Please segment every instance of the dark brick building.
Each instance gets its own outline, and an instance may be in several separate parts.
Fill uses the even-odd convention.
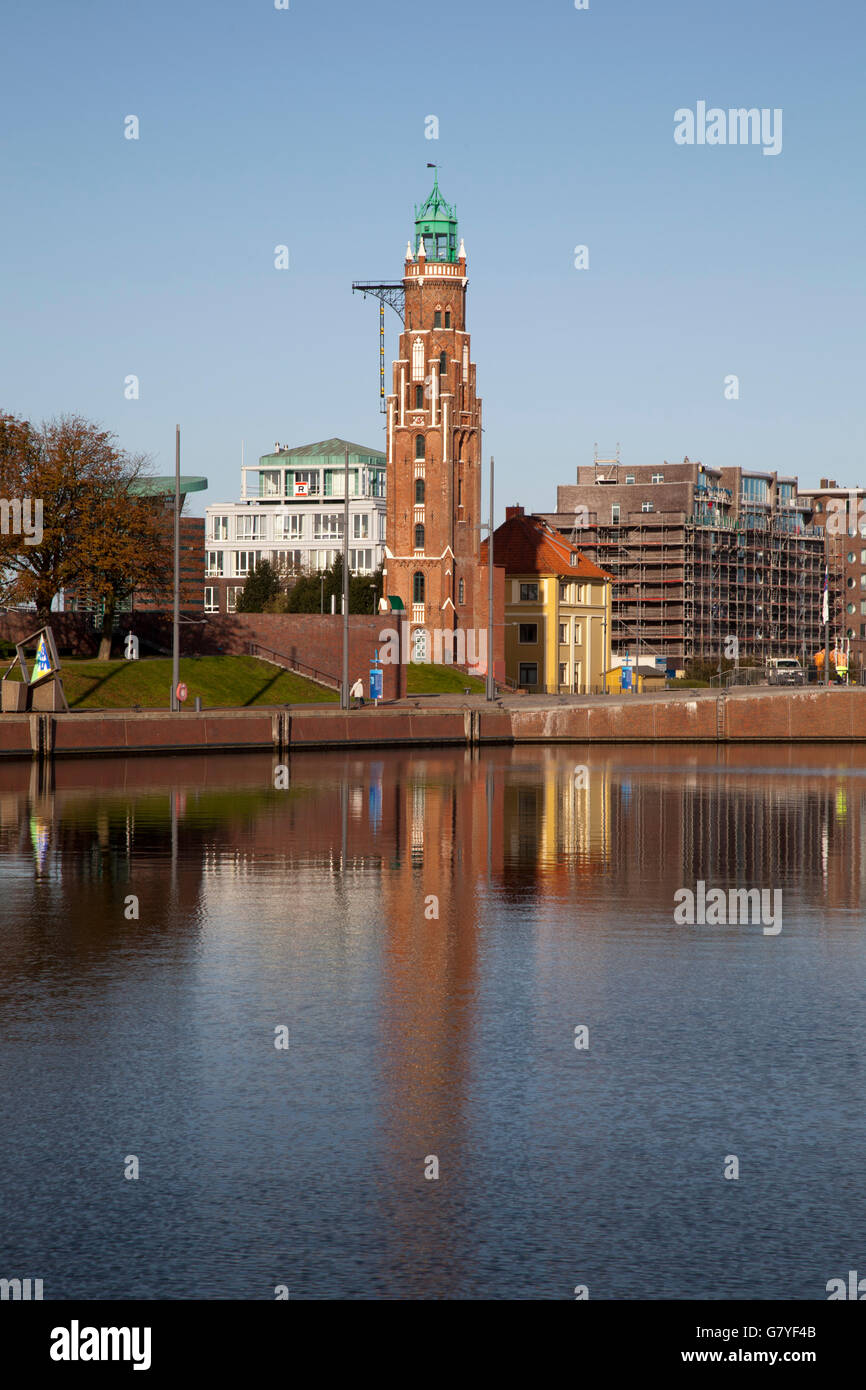
[[[205,518],[182,515],[180,519],[180,609],[187,615],[202,615],[204,602],[205,554]],[[153,504],[159,511],[165,543],[169,550],[173,549],[175,480],[173,476],[142,478],[139,490],[142,494],[152,498]],[[121,623],[130,613],[163,611],[172,608],[173,598],[171,593],[155,596],[139,590],[119,605],[118,616]],[[92,613],[97,624],[101,622],[101,606],[74,588],[68,586],[63,595],[64,611]],[[201,477],[181,476],[181,508],[185,505],[189,493],[206,490],[208,479]]]
[[[813,522],[824,529],[827,563],[831,579],[831,641],[836,635],[850,640],[850,652],[862,665],[866,652],[866,489],[861,487],[843,488],[834,480],[823,478],[815,490],[805,489],[798,494],[798,503]]]

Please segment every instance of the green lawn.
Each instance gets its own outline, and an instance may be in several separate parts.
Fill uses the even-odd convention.
[[[474,693],[485,693],[485,683],[483,679],[467,675],[451,666],[409,663],[407,674],[407,694],[435,694],[440,693],[461,695],[468,688]]]
[[[190,692],[185,708],[194,708],[195,697],[200,695],[205,708],[339,702],[338,692],[318,685],[292,672],[284,671],[260,659],[244,656],[207,656],[180,659],[180,676]],[[122,660],[106,661],[61,659],[64,687],[71,709],[169,708],[172,667],[171,658],[148,658],[133,662]],[[407,670],[407,694],[462,694],[467,687],[474,693],[484,693],[484,681],[447,666],[409,663]]]
[[[180,659],[180,676],[190,692],[185,708],[193,708],[196,695],[201,696],[204,707],[228,707],[333,702],[339,698],[337,693],[259,659],[245,656],[219,656]],[[150,658],[134,661],[61,660],[64,687],[70,706],[75,709],[161,708],[168,709],[172,675],[171,658]]]

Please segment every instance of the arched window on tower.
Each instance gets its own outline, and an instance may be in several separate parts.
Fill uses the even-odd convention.
[[[434,311],[434,328],[442,328],[442,312],[441,305],[437,305]]]
[[[423,524],[417,524],[414,529],[414,549],[423,551],[425,542],[425,529]]]
[[[439,361],[439,372],[440,378],[444,376],[447,370],[447,354],[444,350],[440,352]]]
[[[420,434],[416,436],[415,443],[415,460],[425,460],[426,456],[425,445],[425,436]]]
[[[415,503],[419,505],[423,504],[425,500],[425,482],[423,478],[415,478]]]
[[[464,343],[463,350],[463,374],[464,382],[468,382],[470,361],[469,354],[469,348],[468,343]]]
[[[452,317],[450,305],[445,311],[445,328],[447,329],[451,328],[452,324]]]
[[[413,577],[413,603],[425,603],[425,577],[423,572],[416,572]]]
[[[424,346],[423,341],[420,337],[416,337],[413,342],[412,349],[412,377],[413,381],[419,381],[423,382],[425,373],[424,368]]]

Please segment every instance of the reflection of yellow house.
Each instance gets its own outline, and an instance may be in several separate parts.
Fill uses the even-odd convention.
[[[554,880],[590,876],[603,872],[608,860],[610,845],[610,774],[607,765],[588,765],[565,758],[560,747],[547,747],[541,753],[541,770],[538,762],[539,750],[534,747],[532,762],[516,753],[503,792],[503,842],[509,855],[533,864],[536,877]],[[575,758],[586,756],[582,750]]]
[[[522,507],[508,507],[505,522],[494,532],[494,565],[505,568],[505,658],[507,679],[527,691],[555,693],[590,693],[604,690],[604,673],[610,665],[612,576],[598,567],[539,517],[525,516]],[[485,564],[486,545],[482,547],[481,564]]]

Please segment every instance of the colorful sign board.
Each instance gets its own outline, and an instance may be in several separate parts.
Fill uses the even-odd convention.
[[[31,678],[31,684],[35,684],[44,679],[54,674],[54,669],[44,630],[39,636],[33,672]]]

